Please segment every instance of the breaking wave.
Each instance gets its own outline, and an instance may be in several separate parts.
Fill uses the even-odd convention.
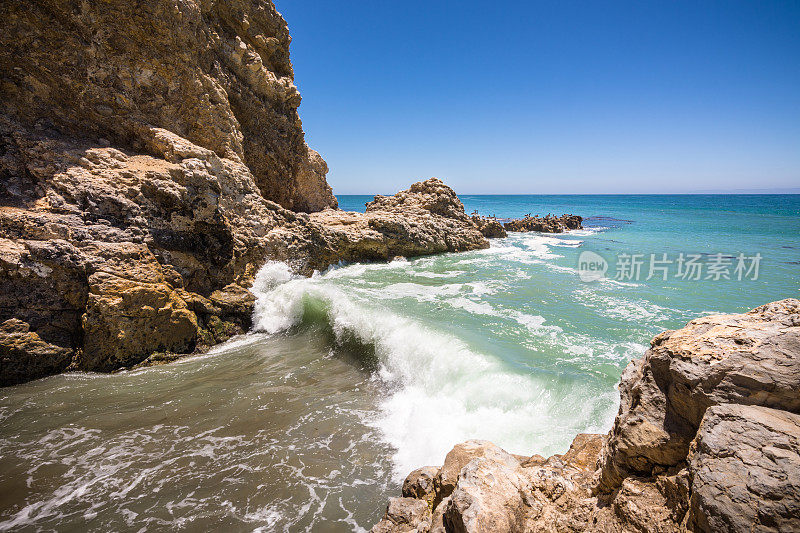
[[[521,371],[495,355],[480,352],[459,337],[429,326],[411,316],[391,311],[379,301],[399,299],[440,304],[474,315],[504,318],[523,328],[525,333],[554,337],[562,332],[560,327],[546,324],[544,317],[512,309],[497,308],[482,298],[503,288],[494,280],[424,286],[411,282],[388,283],[379,289],[337,284],[337,280],[346,279],[350,267],[363,276],[372,265],[344,267],[310,278],[293,277],[286,265],[271,262],[260,271],[253,289],[257,297],[253,330],[270,334],[289,333],[300,328],[315,328],[329,337],[333,350],[358,362],[384,384],[387,391],[376,412],[367,416],[367,423],[377,427],[396,450],[393,459],[397,477],[421,465],[438,463],[455,443],[472,438],[489,439],[515,453],[554,453],[562,451],[577,431],[604,431],[616,411],[616,392],[609,390],[599,392],[589,387],[580,393],[554,384],[553,374]]]

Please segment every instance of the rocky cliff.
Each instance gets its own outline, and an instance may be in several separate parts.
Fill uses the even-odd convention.
[[[612,532],[800,532],[800,300],[789,299],[765,305],[744,314],[708,316],[691,321],[685,328],[656,336],[642,359],[631,362],[620,381],[621,407],[609,435],[578,435],[567,453],[547,458],[514,456],[486,441],[470,441],[456,446],[447,456],[442,467],[425,467],[410,473],[403,486],[401,497],[391,499],[383,519],[373,528],[373,532],[489,532],[498,531],[565,532],[591,531]]]
[[[209,347],[249,328],[254,298],[247,288],[266,259],[284,261],[306,276],[341,261],[371,261],[487,247],[486,236],[504,236],[503,227],[468,217],[453,190],[434,178],[389,197],[377,196],[363,214],[341,212],[325,179],[326,163],[306,146],[298,111],[300,96],[294,84],[286,22],[267,0],[154,0],[149,2],[36,0],[0,3],[0,195],[0,385],[9,385],[70,369],[107,371],[168,360]]]
[[[317,153],[307,148],[297,109],[302,99],[294,83],[289,54],[290,38],[286,23],[271,2],[259,0],[156,0],[147,2],[35,0],[22,2],[1,2],[0,13],[3,29],[0,33],[0,112],[41,131],[54,130],[124,150],[163,156],[150,144],[150,128],[162,128],[218,156],[244,165],[250,170],[262,196],[294,211],[315,211],[337,203],[325,180],[326,165]]]
[[[238,160],[223,158],[166,130],[150,127],[147,154],[120,150],[51,131],[40,132],[0,118],[4,152],[0,160],[0,170],[8,173],[0,188],[14,197],[14,205],[0,206],[0,384],[13,384],[69,369],[109,371],[150,361],[170,360],[175,354],[193,353],[249,329],[254,297],[248,290],[259,267],[268,259],[283,260],[305,275],[340,261],[375,260],[485,247],[489,244],[464,213],[462,204],[451,189],[435,179],[413,185],[411,190],[374,202],[365,215],[328,209],[312,215],[290,211],[262,197],[250,170]],[[31,189],[17,187],[23,179],[35,184]]]
[[[419,183],[391,198],[377,197],[364,215],[340,212],[325,178],[327,167],[318,154],[306,146],[297,110],[301,98],[293,82],[287,25],[270,1],[254,0],[179,0],[79,2],[37,0],[0,3],[3,30],[0,38],[0,385],[8,385],[71,369],[109,371],[195,352],[248,329],[254,298],[246,288],[266,259],[283,260],[305,275],[340,261],[373,260],[489,246],[452,190],[436,179]]]

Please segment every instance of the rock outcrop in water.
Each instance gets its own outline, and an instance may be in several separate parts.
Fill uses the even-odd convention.
[[[463,205],[453,190],[435,178],[413,184],[409,189],[390,196],[376,196],[372,202],[367,203],[365,214],[328,209],[309,215],[309,223],[320,229],[315,235],[315,249],[310,261],[311,267],[320,268],[339,261],[390,260],[396,256],[417,256],[446,252],[458,252],[489,247],[488,241],[465,213]]]
[[[485,237],[490,238],[502,238],[507,237],[507,232],[503,225],[497,219],[488,217],[483,217],[474,213],[471,217],[472,221]]]
[[[372,529],[376,532],[424,531],[487,532],[493,531],[716,532],[784,532],[800,530],[800,305],[797,299],[786,299],[737,315],[715,315],[692,320],[684,329],[658,334],[643,358],[630,363],[620,382],[621,407],[610,435],[578,435],[567,453],[547,458],[514,456],[486,441],[470,441],[456,446],[447,456],[442,468],[428,467],[412,472],[403,486],[403,497],[392,499],[383,520]]]
[[[324,176],[328,168],[318,154],[306,146],[297,110],[300,101],[288,56],[290,38],[285,23],[270,2],[258,0],[159,0],[136,4],[119,0],[77,3],[39,0],[1,4],[0,79],[0,385],[13,384],[70,369],[109,371],[201,350],[249,328],[254,297],[247,289],[259,267],[269,258],[286,262],[305,275],[340,261],[375,260],[486,247],[488,243],[467,217],[454,192],[437,180],[428,180],[392,197],[377,197],[364,215],[340,212]]]
[[[562,233],[571,229],[581,229],[583,218],[577,215],[565,214],[559,217],[549,214],[543,217],[528,215],[521,219],[516,219],[503,223],[503,226],[506,231],[519,232],[525,232]]]

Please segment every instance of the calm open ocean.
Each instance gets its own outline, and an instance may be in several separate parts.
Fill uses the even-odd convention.
[[[387,497],[397,495],[402,477],[415,467],[440,463],[454,444],[472,437],[491,440],[513,453],[547,455],[564,452],[577,432],[607,432],[619,405],[616,384],[628,360],[641,356],[657,332],[681,327],[691,318],[710,313],[743,311],[776,299],[800,296],[800,195],[572,196],[461,196],[467,211],[500,217],[570,213],[585,216],[585,229],[557,235],[519,234],[493,241],[490,249],[379,264],[341,266],[309,279],[293,277],[282,263],[267,264],[253,288],[258,297],[254,332],[215,349],[213,353],[164,366],[110,375],[66,374],[0,390],[0,529],[137,530],[146,526],[185,530],[299,530],[312,526],[320,530],[367,529],[380,517]],[[342,209],[363,211],[367,196],[339,196]]]

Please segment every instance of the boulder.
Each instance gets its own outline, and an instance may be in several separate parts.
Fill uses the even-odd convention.
[[[691,476],[691,503],[689,520],[693,530],[705,532],[728,531],[738,533],[800,531],[800,415],[766,407],[728,404],[710,407],[706,412],[688,458],[689,471]]]
[[[414,498],[427,501],[432,506],[434,500],[436,495],[436,481],[440,470],[438,467],[426,466],[413,471],[405,478],[402,488],[402,493],[403,497]]]
[[[456,486],[462,469],[473,460],[479,458],[487,458],[498,464],[505,465],[512,469],[519,466],[520,461],[516,458],[491,442],[482,440],[471,440],[456,445],[446,456],[444,462],[436,480],[438,499],[444,498],[450,495]]]
[[[401,498],[390,498],[386,511],[382,520],[371,529],[372,533],[394,533],[421,532],[429,530],[431,517],[429,508],[425,501],[412,498],[403,497]]]
[[[461,470],[444,511],[444,520],[449,530],[458,533],[470,533],[520,530],[525,518],[525,507],[523,498],[526,482],[525,478],[518,474],[519,463],[502,456],[503,451],[498,448],[488,450],[489,454],[472,458]]]
[[[600,488],[607,491],[616,488],[627,474],[648,475],[657,467],[664,468],[676,465],[686,458],[690,444],[707,409],[711,406],[726,403],[763,406],[800,413],[800,327],[800,300],[787,299],[759,307],[747,313],[732,315],[713,315],[692,320],[681,330],[662,333],[654,338],[643,359],[632,362],[624,372],[620,385],[621,403],[620,410],[601,458]]]

